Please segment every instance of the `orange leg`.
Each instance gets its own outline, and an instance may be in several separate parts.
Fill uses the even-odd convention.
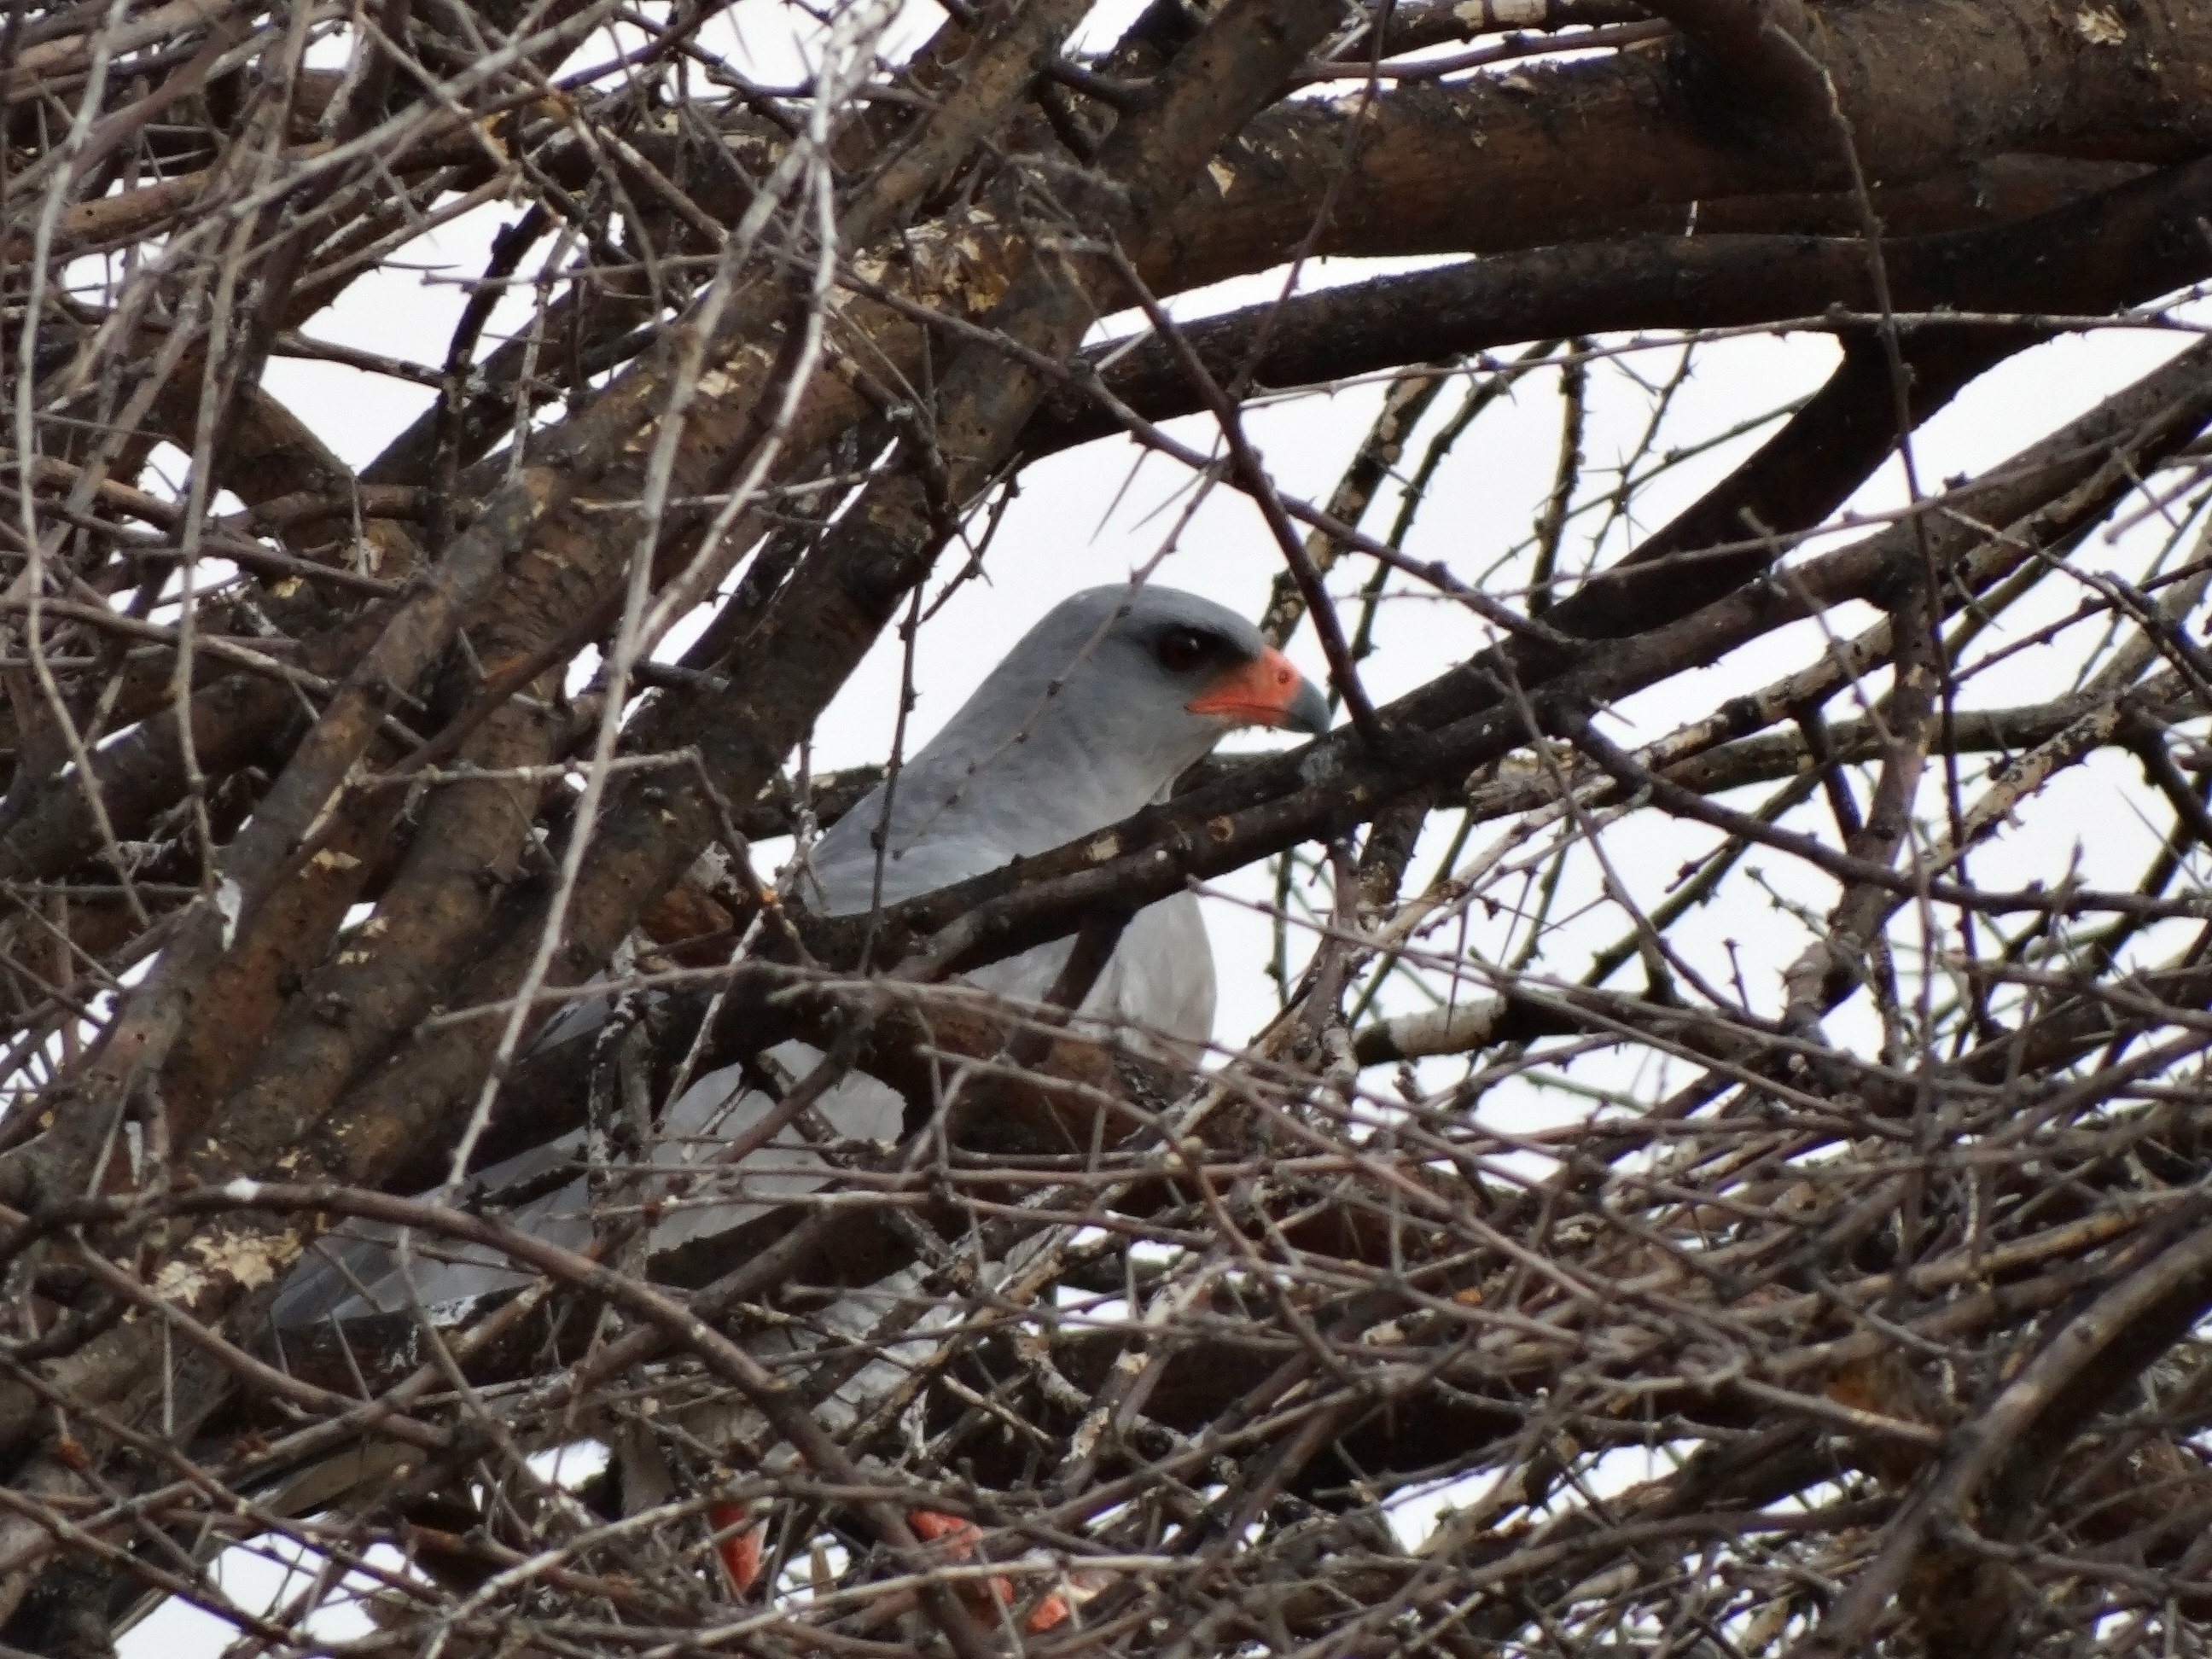
[[[756,1522],[747,1527],[747,1507],[739,1504],[714,1504],[707,1510],[709,1523],[720,1537],[715,1549],[737,1593],[741,1595],[750,1589],[758,1576],[762,1563],[765,1522]]]

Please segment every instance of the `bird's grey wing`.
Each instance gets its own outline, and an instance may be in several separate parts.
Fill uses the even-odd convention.
[[[724,1231],[824,1183],[830,1171],[793,1126],[785,1127],[771,1145],[735,1166],[715,1163],[716,1149],[757,1123],[774,1106],[767,1094],[744,1086],[741,1069],[732,1066],[696,1079],[665,1113],[649,1167],[628,1188],[627,1203],[658,1200],[665,1211],[649,1237],[654,1253]],[[279,1328],[420,1307],[436,1310],[531,1280],[496,1253],[474,1245],[452,1246],[417,1231],[404,1268],[392,1230],[354,1224],[331,1235],[324,1255],[297,1269],[275,1302],[271,1317]],[[887,1085],[857,1073],[823,1094],[816,1109],[841,1137],[866,1139],[895,1139],[903,1117],[903,1102]],[[587,1180],[580,1177],[509,1210],[507,1218],[520,1231],[568,1249],[581,1250],[593,1237]],[[487,1168],[471,1184],[494,1194],[586,1158],[585,1136],[575,1132]],[[791,1041],[768,1050],[764,1058],[793,1081],[803,1079],[822,1058],[820,1050]]]
[[[448,1243],[423,1230],[410,1233],[404,1262],[392,1227],[355,1221],[336,1227],[290,1276],[271,1307],[271,1322],[280,1328],[298,1328],[329,1318],[349,1319],[375,1312],[398,1312],[418,1304],[428,1310],[447,1309],[477,1296],[529,1281],[505,1265],[504,1258],[477,1246]],[[578,1202],[563,1203],[572,1188],[564,1188],[512,1209],[508,1218],[519,1227],[550,1243],[574,1249],[589,1242],[592,1229]],[[505,1159],[474,1177],[488,1193],[509,1189],[581,1158],[583,1137],[576,1133]]]
[[[816,1189],[830,1178],[830,1167],[805,1145],[805,1138],[796,1126],[786,1126],[771,1143],[735,1165],[715,1162],[720,1147],[748,1130],[773,1108],[768,1095],[743,1087],[739,1067],[702,1076],[669,1109],[653,1152],[654,1188],[666,1211],[651,1235],[654,1251],[727,1231],[771,1207]],[[839,1137],[887,1142],[899,1138],[905,1103],[895,1089],[857,1071],[823,1094],[815,1108]],[[763,1058],[787,1085],[801,1082],[825,1056],[811,1045],[793,1040],[768,1049]]]

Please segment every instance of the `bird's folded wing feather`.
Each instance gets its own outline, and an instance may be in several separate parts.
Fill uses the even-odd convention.
[[[744,1087],[740,1067],[729,1066],[697,1078],[665,1113],[651,1158],[654,1179],[634,1187],[630,1202],[659,1200],[665,1212],[652,1230],[647,1248],[656,1253],[725,1232],[824,1184],[832,1173],[795,1126],[786,1127],[771,1145],[735,1165],[715,1162],[715,1147],[746,1132],[773,1108],[767,1094]],[[414,1236],[404,1266],[390,1230],[351,1223],[324,1241],[324,1260],[297,1271],[271,1310],[280,1328],[417,1307],[449,1313],[466,1300],[530,1281],[491,1251]],[[1081,1012],[1188,1048],[1202,1043],[1212,1027],[1214,993],[1212,960],[1195,900],[1178,895],[1134,916]],[[842,1139],[886,1141],[898,1138],[906,1108],[901,1096],[875,1078],[855,1073],[823,1094],[817,1109]],[[576,1250],[593,1238],[587,1179],[578,1178],[514,1209],[507,1217],[520,1231]],[[1065,964],[1073,944],[1062,939],[988,967],[968,977],[979,988],[1024,1002],[1042,1002]],[[489,1194],[524,1185],[564,1164],[582,1170],[587,1150],[580,1130],[488,1167],[471,1183]],[[765,1056],[789,1079],[804,1078],[823,1057],[820,1050],[796,1040],[775,1046]]]

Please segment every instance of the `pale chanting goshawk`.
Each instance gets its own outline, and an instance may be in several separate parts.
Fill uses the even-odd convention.
[[[1124,585],[1085,591],[1055,606],[1023,637],[931,742],[821,836],[799,890],[800,902],[819,915],[852,915],[939,889],[1101,830],[1164,797],[1175,779],[1234,729],[1257,725],[1321,734],[1329,724],[1327,701],[1248,621],[1212,601],[1170,588]],[[629,1183],[629,1203],[681,1194],[652,1228],[651,1251],[721,1233],[830,1178],[793,1128],[750,1159],[704,1171],[718,1145],[757,1122],[771,1105],[733,1066],[698,1078],[665,1112],[651,1159],[671,1180]],[[343,1230],[293,1274],[272,1310],[278,1329],[414,1307],[456,1315],[456,1303],[530,1280],[493,1255],[416,1236],[403,1275],[387,1236]],[[1081,1006],[1081,1013],[1193,1050],[1210,1037],[1216,996],[1211,950],[1195,897],[1179,893],[1133,916]],[[889,1140],[900,1133],[905,1103],[887,1085],[856,1072],[825,1093],[817,1109],[840,1136]],[[1062,938],[964,975],[975,988],[1034,1003],[1046,997],[1073,947]],[[574,1249],[592,1239],[586,1178],[581,1176],[510,1212],[515,1226]],[[471,1175],[477,1189],[496,1193],[585,1158],[580,1130]],[[786,1077],[805,1077],[820,1052],[791,1041],[767,1052]],[[540,1043],[574,1035],[600,1013],[580,1004],[549,1024]],[[665,1494],[626,1465],[624,1508],[632,1510]]]
[[[806,908],[830,916],[866,912],[878,896],[888,905],[979,875],[1121,821],[1154,799],[1228,732],[1254,724],[1321,733],[1328,720],[1324,697],[1243,617],[1203,598],[1164,587],[1090,589],[1057,605],[1018,642],[941,731],[901,769],[886,824],[884,788],[865,798],[820,838],[799,895]],[[1194,897],[1167,897],[1135,915],[1082,1005],[1082,1012],[1187,1045],[1202,1044],[1211,1035],[1216,992],[1211,951]],[[418,1241],[406,1281],[380,1246],[346,1252],[378,1311],[437,1308],[530,1279],[491,1256]],[[696,1175],[716,1142],[741,1133],[769,1109],[734,1066],[699,1077],[665,1115],[654,1162]],[[748,1179],[744,1165],[715,1172],[714,1200],[675,1203],[650,1236],[653,1251],[728,1231],[770,1204],[818,1185],[800,1155],[778,1148],[768,1172]],[[905,1107],[890,1087],[858,1073],[827,1093],[817,1109],[841,1134],[860,1140],[896,1138]],[[310,1261],[281,1292],[272,1316],[280,1328],[371,1311],[342,1273]],[[1043,999],[1073,947],[1063,938],[964,975],[976,988],[1032,1002]],[[513,1211],[514,1225],[571,1249],[593,1237],[582,1177]],[[495,1193],[584,1156],[580,1131],[475,1173],[471,1184]],[[804,1077],[820,1053],[795,1041],[769,1051],[787,1075]],[[572,1035],[574,1018],[553,1022],[549,1036]]]

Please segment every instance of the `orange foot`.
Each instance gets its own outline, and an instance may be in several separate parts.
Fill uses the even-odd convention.
[[[971,1521],[921,1509],[908,1515],[908,1525],[923,1542],[944,1542],[946,1558],[957,1561],[974,1556],[982,1534]],[[993,1623],[997,1605],[1012,1605],[1016,1596],[1010,1579],[994,1575],[984,1587],[964,1582],[959,1592],[977,1618]],[[1057,1591],[1045,1598],[1024,1622],[1024,1631],[1037,1634],[1054,1627],[1068,1618],[1068,1607]]]
[[[762,1563],[765,1522],[747,1524],[747,1507],[732,1504],[709,1504],[706,1516],[718,1537],[717,1553],[738,1595],[744,1595],[757,1578]],[[970,1521],[923,1509],[911,1513],[908,1520],[915,1535],[926,1543],[943,1543],[945,1559],[957,1561],[972,1558],[982,1534]],[[988,1622],[994,1621],[997,1606],[1012,1606],[1015,1593],[1010,1578],[994,1575],[984,1586],[964,1583],[959,1593],[975,1614]],[[1024,1622],[1026,1632],[1037,1634],[1057,1626],[1069,1617],[1065,1599],[1056,1592],[1046,1597]]]

